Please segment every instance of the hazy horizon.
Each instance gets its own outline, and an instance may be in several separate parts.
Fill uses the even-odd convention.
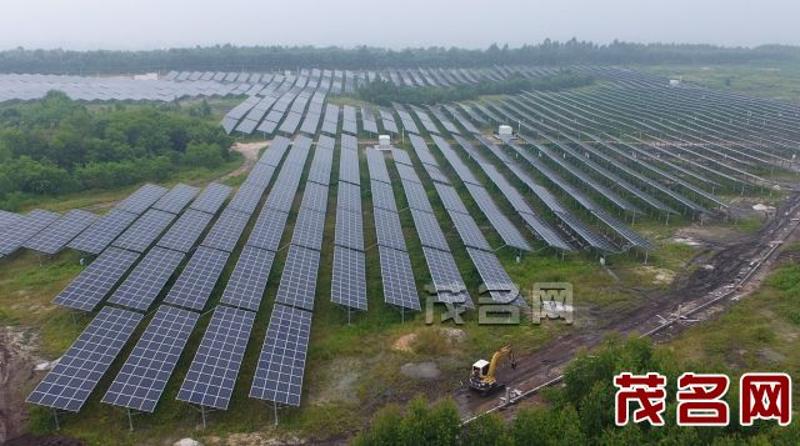
[[[676,0],[654,4],[637,0],[611,0],[600,2],[565,0],[540,4],[514,0],[444,2],[435,0],[410,0],[386,9],[366,0],[340,0],[336,2],[293,1],[289,4],[268,1],[253,5],[244,0],[232,0],[222,3],[207,0],[139,1],[134,4],[119,1],[87,0],[56,1],[52,0],[9,0],[0,17],[0,49],[16,48],[113,49],[129,50],[205,46],[230,43],[236,45],[305,45],[350,47],[365,45],[398,49],[402,48],[436,46],[472,48],[485,48],[494,43],[518,46],[527,43],[538,43],[547,38],[563,41],[573,38],[604,44],[615,40],[645,43],[700,43],[724,46],[756,46],[766,44],[800,45],[800,33],[795,33],[796,17],[800,16],[800,3],[786,0],[764,0],[757,4],[744,0]]]

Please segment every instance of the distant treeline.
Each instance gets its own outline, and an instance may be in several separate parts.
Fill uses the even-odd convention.
[[[52,73],[99,74],[178,70],[207,71],[264,71],[313,67],[348,69],[378,69],[388,67],[460,67],[487,66],[495,64],[530,64],[553,65],[586,64],[712,64],[743,63],[800,59],[800,48],[796,47],[773,45],[750,48],[732,48],[709,45],[669,44],[644,44],[619,42],[603,45],[573,39],[565,42],[552,41],[548,39],[541,43],[513,48],[495,45],[483,50],[437,47],[394,50],[363,46],[355,48],[298,46],[294,47],[274,46],[241,47],[232,45],[140,51],[108,51],[29,50],[21,48],[0,52],[0,71],[8,73]]]
[[[164,180],[178,169],[203,167],[212,168],[222,164],[229,157],[228,150],[231,140],[218,125],[195,116],[211,112],[206,104],[196,105],[196,109],[179,111],[168,108],[113,106],[98,113],[58,92],[51,92],[42,101],[0,106],[0,208],[12,210],[25,195],[54,195],[91,189],[110,189],[140,182]]]
[[[530,79],[516,75],[499,82],[485,81],[474,84],[460,85],[446,88],[434,87],[416,87],[398,86],[391,82],[378,79],[367,84],[358,90],[357,94],[360,99],[376,104],[389,106],[392,102],[419,105],[469,100],[484,95],[514,94],[527,90],[552,91],[589,85],[594,82],[591,76],[575,73],[568,70],[563,70],[557,74]]]

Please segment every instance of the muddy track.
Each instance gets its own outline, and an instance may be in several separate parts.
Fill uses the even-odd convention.
[[[506,367],[498,373],[498,380],[507,383],[509,388],[524,391],[538,387],[560,376],[567,363],[582,349],[596,346],[610,333],[630,334],[647,332],[663,324],[664,318],[679,311],[683,313],[740,289],[744,292],[756,289],[774,262],[775,254],[770,248],[774,240],[797,236],[797,219],[800,215],[800,193],[795,193],[780,206],[775,216],[757,233],[737,238],[722,245],[709,248],[697,254],[691,263],[695,265],[710,265],[714,268],[697,268],[691,274],[677,279],[674,286],[669,290],[653,294],[644,294],[640,305],[592,317],[602,322],[589,328],[577,329],[550,342],[531,355],[519,357],[516,369]],[[463,386],[452,393],[464,418],[468,419],[498,406],[500,395],[480,397]],[[763,259],[764,266],[754,273],[752,261]],[[666,339],[671,334],[662,332],[658,334],[659,339]]]

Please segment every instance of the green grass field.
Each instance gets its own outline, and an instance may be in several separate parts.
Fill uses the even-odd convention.
[[[800,64],[792,63],[777,63],[766,65],[710,65],[706,66],[698,65],[674,66],[670,65],[640,66],[636,68],[648,73],[686,81],[701,84],[714,89],[731,90],[751,95],[795,103],[800,103]]]

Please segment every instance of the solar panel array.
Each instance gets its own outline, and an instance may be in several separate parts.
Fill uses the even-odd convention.
[[[102,377],[128,340],[143,317],[140,313],[112,307],[104,307],[83,331],[54,367],[27,397],[27,402],[66,411],[79,412]]]
[[[222,410],[227,410],[232,395],[255,318],[254,312],[226,306],[218,306],[215,310],[177,395],[177,400]]]
[[[101,253],[108,246],[137,219],[139,215],[118,209],[112,209],[105,215],[98,218],[87,228],[67,245],[68,247],[79,251],[97,255]]]
[[[95,214],[77,209],[68,212],[39,232],[24,243],[24,247],[30,249],[49,255],[53,255],[59,252],[68,243],[94,222],[97,217]]]
[[[175,218],[174,214],[153,209],[149,209],[140,217],[112,243],[112,246],[142,253],[147,249],[172,222]]]
[[[11,254],[21,247],[27,241],[59,219],[59,215],[52,212],[37,209],[30,212],[18,223],[12,224],[0,231],[0,254],[6,256]]]
[[[183,184],[179,184],[175,186],[158,200],[152,207],[155,209],[161,210],[175,214],[179,214],[195,197],[198,193],[199,189],[195,187]]]
[[[426,192],[414,168],[408,163],[394,163],[399,171],[404,171],[401,175],[401,182],[424,253],[433,284],[432,290],[440,301],[445,302],[471,305],[471,300],[466,290],[466,286],[457,268],[450,248],[435,216]],[[401,151],[395,150],[395,157]],[[407,153],[403,152],[406,156],[410,160]]]
[[[244,213],[228,207],[224,210],[200,245],[231,253],[233,251],[251,216],[249,213]]]
[[[167,384],[199,317],[198,313],[163,305],[157,311],[138,341],[104,396],[102,402],[143,412],[152,413],[165,389]]]
[[[195,245],[213,218],[212,214],[188,208],[157,242],[157,246],[168,248],[172,250],[188,253]]]
[[[420,159],[423,160],[423,166],[434,182],[434,188],[467,250],[479,251],[484,254],[471,256],[473,263],[490,294],[491,298],[496,301],[505,298],[506,296],[492,290],[501,287],[505,289],[516,289],[510,278],[505,272],[496,255],[475,221],[468,211],[455,188],[447,182],[437,181],[432,172],[438,173],[438,164],[424,140],[419,136],[411,134],[410,138],[415,151]],[[437,266],[437,276],[440,283],[447,284],[448,271],[449,267],[443,267]],[[445,299],[452,299],[453,296],[446,296]],[[467,305],[471,304],[471,300],[467,300]],[[431,260],[435,260],[431,254]],[[434,283],[438,279],[434,278]],[[458,288],[459,284],[453,288]]]
[[[476,203],[491,224],[503,240],[505,244],[520,250],[531,251],[531,247],[514,225],[503,213],[471,171],[445,139],[433,134],[433,140],[460,179],[464,182]]]
[[[270,321],[264,341],[249,396],[253,398],[296,407],[300,405],[304,372],[311,328],[312,312],[283,305],[276,304],[271,315]]]
[[[245,246],[229,279],[221,299],[221,303],[252,311],[258,311],[264,293],[275,256],[276,252],[251,246]]]
[[[365,249],[364,242],[360,182],[360,170],[357,140],[343,136],[341,142],[339,183],[338,183],[333,267],[331,283],[331,301],[348,308],[366,311],[368,307],[366,287]]]
[[[108,302],[127,307],[131,309],[144,311],[148,310],[170,278],[184,259],[183,253],[156,246],[148,252],[111,296]]]
[[[400,220],[385,161],[384,155],[375,149],[367,149],[368,168],[371,181],[371,191],[373,203],[373,214],[379,252],[384,298],[386,303],[406,309],[417,310],[421,308],[409,256],[407,250]]]
[[[223,270],[229,256],[228,252],[218,250],[203,246],[199,246],[196,250],[165,298],[164,302],[198,311],[203,310]]]
[[[151,184],[145,184],[138,189],[138,190],[116,205],[115,208],[137,214],[142,214],[168,192],[167,188]]]
[[[120,280],[139,257],[137,253],[113,247],[109,247],[75,278],[71,281],[69,285],[55,297],[53,302],[58,305],[82,311],[93,311],[97,306]]]
[[[472,144],[462,137],[455,138],[464,151],[483,169],[485,174],[496,186],[527,225],[530,231],[538,238],[542,240],[549,246],[562,250],[568,251],[572,249],[568,242],[553,228],[543,220],[527,202],[515,187],[510,184],[505,178]],[[471,194],[481,208],[492,209],[492,199],[484,188],[468,187]],[[478,137],[484,145],[491,144],[486,138]]]

